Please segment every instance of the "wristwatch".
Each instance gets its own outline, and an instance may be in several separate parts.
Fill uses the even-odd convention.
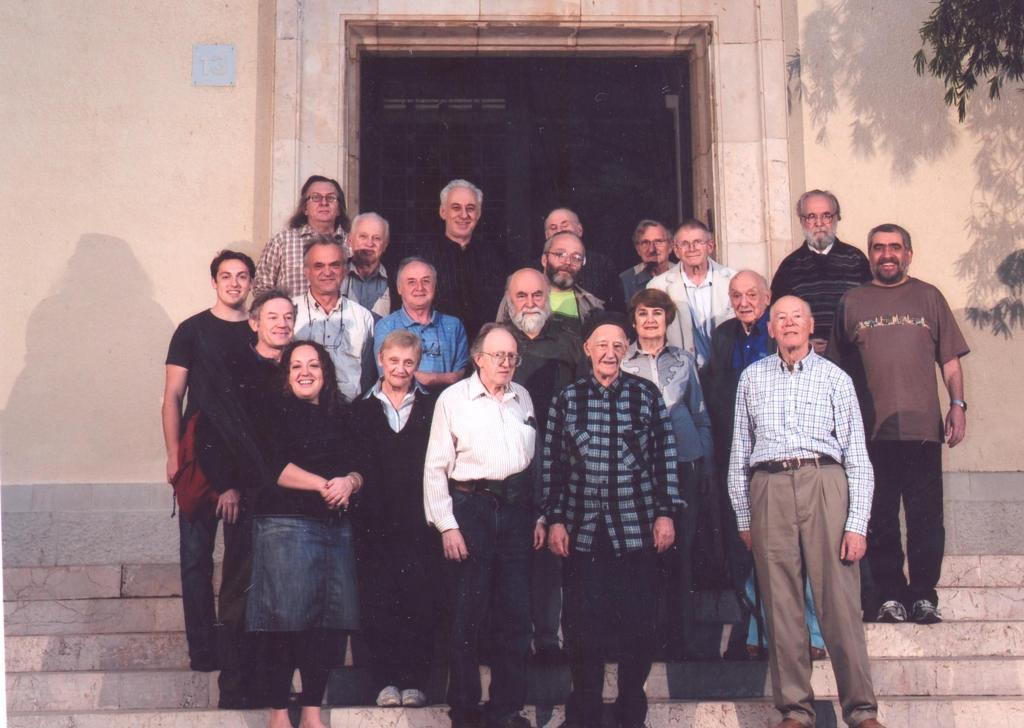
[[[967,404],[964,400],[958,399],[951,399],[950,404],[951,406],[955,405],[961,407],[966,414],[967,408]]]

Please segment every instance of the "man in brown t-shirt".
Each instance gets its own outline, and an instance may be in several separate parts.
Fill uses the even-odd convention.
[[[848,371],[857,387],[868,438],[868,450],[875,473],[875,489],[869,529],[867,560],[876,591],[865,612],[870,618],[877,606],[877,621],[902,622],[909,618],[922,625],[940,622],[936,589],[944,551],[941,450],[944,439],[953,448],[963,439],[967,423],[960,358],[970,351],[944,297],[936,287],[906,275],[913,256],[910,233],[896,224],[883,224],[872,229],[868,236],[868,256],[874,280],[848,291],[839,302],[828,353]],[[950,400],[950,409],[943,421],[935,383],[935,364],[939,365]],[[905,577],[899,518],[901,499],[906,514],[909,581]]]

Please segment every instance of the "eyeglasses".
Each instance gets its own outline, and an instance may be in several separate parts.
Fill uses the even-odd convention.
[[[328,204],[332,204],[337,203],[339,199],[337,195],[331,194],[324,195],[317,193],[308,195],[307,199],[315,204],[319,204],[325,202]]]
[[[668,239],[662,238],[657,239],[641,239],[635,244],[639,247],[650,247],[663,248],[668,246],[670,242]]]
[[[576,253],[571,254],[566,251],[550,251],[546,254],[555,259],[560,264],[569,261],[574,265],[583,266],[586,261],[586,256]]]
[[[827,224],[832,222],[836,217],[835,213],[828,212],[818,214],[812,213],[799,216],[803,221],[813,223],[820,221]]]
[[[516,353],[504,352],[479,352],[490,357],[498,364],[508,363],[509,366],[514,367],[521,363],[522,357]]]
[[[687,249],[695,249],[708,244],[711,240],[703,239],[699,239],[695,240],[683,240],[675,241],[674,245],[676,248]]]

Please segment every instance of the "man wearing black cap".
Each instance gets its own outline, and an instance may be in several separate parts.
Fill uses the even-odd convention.
[[[630,728],[645,724],[647,703],[643,687],[651,667],[655,645],[655,612],[658,566],[656,555],[668,549],[674,540],[673,514],[682,504],[678,491],[675,442],[671,423],[658,389],[649,381],[620,371],[620,365],[628,347],[625,319],[619,313],[594,315],[585,327],[583,349],[592,364],[592,374],[563,388],[551,404],[543,457],[544,511],[549,527],[549,549],[567,560],[565,588],[567,629],[574,695],[570,703],[580,715],[566,715],[568,725],[599,726],[602,722],[604,670],[603,635],[615,634],[619,637],[617,725]]]

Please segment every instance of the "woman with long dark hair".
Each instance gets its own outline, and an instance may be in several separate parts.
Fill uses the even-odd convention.
[[[290,728],[287,709],[293,671],[298,668],[302,677],[300,728],[325,728],[319,713],[335,646],[341,643],[339,631],[357,629],[359,620],[353,541],[348,510],[356,493],[362,488],[369,464],[349,413],[338,394],[333,365],[326,350],[316,342],[299,341],[283,349],[277,380],[282,394],[282,405],[273,413],[270,469],[276,481],[258,489],[254,502],[252,584],[247,607],[247,629],[261,634],[267,659],[267,697],[271,707],[270,728]]]

